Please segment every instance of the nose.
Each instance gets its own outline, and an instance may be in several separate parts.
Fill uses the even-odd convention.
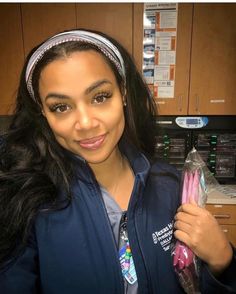
[[[88,130],[92,128],[95,128],[98,124],[98,120],[97,120],[93,110],[92,110],[88,107],[79,107],[76,112],[75,129],[78,130]]]

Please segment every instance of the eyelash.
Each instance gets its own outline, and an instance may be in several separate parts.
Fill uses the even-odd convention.
[[[107,98],[108,99],[112,97],[112,93],[110,92],[100,92],[102,93],[98,93],[94,96],[93,101],[93,102],[97,104],[101,104],[105,102]],[[106,99],[101,102],[96,101],[100,98],[103,98]]]
[[[61,103],[56,103],[52,105],[49,107],[49,109],[52,113],[53,112],[63,113],[64,112],[68,109],[69,106],[67,104]],[[59,111],[61,107],[66,107],[66,110],[64,111]]]
[[[106,100],[112,97],[112,93],[110,92],[100,92],[102,93],[98,93],[93,97],[92,102],[96,104],[101,104],[105,102]],[[69,106],[65,103],[55,103],[49,107],[49,110],[52,112],[62,113],[67,111],[70,106]],[[99,98],[103,98],[105,100],[101,101],[98,101]],[[63,110],[65,111],[61,111],[60,108],[67,108]]]

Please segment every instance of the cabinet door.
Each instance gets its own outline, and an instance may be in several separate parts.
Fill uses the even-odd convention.
[[[190,97],[189,106],[189,114],[212,114],[221,115],[225,114],[232,115],[236,115],[236,86],[235,88],[236,75],[236,4],[223,3],[212,3],[210,4],[194,4],[192,41],[191,66]]]
[[[192,14],[193,4],[183,4],[178,4],[177,32],[176,65],[174,98],[162,99],[164,98],[158,98],[156,101],[158,114],[163,115],[186,115],[188,106],[189,86],[190,57],[191,40],[192,20]],[[134,4],[134,33],[136,45],[135,43],[134,48],[134,56],[141,71],[143,51],[142,43],[143,45],[143,4]]]
[[[20,69],[22,68],[24,59],[23,45],[22,34],[21,19],[20,8],[20,4],[0,4],[0,17],[1,21],[0,32],[0,62],[1,66],[0,77],[0,87],[1,91],[0,106],[0,115],[4,115],[11,114],[13,110],[14,106],[15,99],[20,73]]]
[[[142,71],[143,47],[143,21],[144,5],[140,3],[134,3],[133,6],[133,24],[134,22],[133,29],[133,35],[135,36],[133,39],[133,55],[137,68],[142,75]]]
[[[234,246],[236,247],[236,225],[221,225],[221,227],[224,233],[226,234],[227,238],[233,245]]]
[[[76,27],[76,23],[75,4],[57,4],[59,3],[53,4],[45,3],[35,4],[23,3],[22,6],[22,21],[23,25],[24,39],[25,53],[27,54],[33,47],[37,45],[45,39],[50,36],[61,31],[66,30],[72,29]]]
[[[206,209],[210,211],[220,224],[229,224],[236,225],[236,205],[231,205],[227,204],[221,205],[223,204],[207,204],[206,207]]]
[[[78,4],[77,2],[76,7],[77,23],[77,27],[80,28],[96,30],[106,33],[118,41],[132,54],[132,37],[133,39],[132,30],[133,4],[129,3],[101,3],[97,4],[93,3],[84,3]]]
[[[236,205],[230,204],[208,204],[207,203],[206,208],[216,219],[220,225],[222,229],[226,235],[229,241],[235,246],[236,246]]]

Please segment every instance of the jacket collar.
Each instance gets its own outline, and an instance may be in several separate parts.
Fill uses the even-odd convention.
[[[122,139],[119,144],[119,147],[122,153],[127,158],[134,173],[135,177],[139,177],[139,178],[143,184],[145,184],[150,168],[150,163],[144,154],[139,151],[135,146],[129,143],[124,139]]]

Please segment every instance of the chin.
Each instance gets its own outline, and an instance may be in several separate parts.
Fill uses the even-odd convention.
[[[93,158],[86,158],[82,156],[87,162],[89,164],[99,164],[104,163],[107,159],[108,157],[103,158],[105,157]]]
[[[98,154],[94,154],[89,156],[83,156],[83,154],[80,154],[81,157],[85,159],[88,163],[89,164],[99,164],[103,163],[108,160],[111,154],[112,153],[101,154],[102,153]]]

